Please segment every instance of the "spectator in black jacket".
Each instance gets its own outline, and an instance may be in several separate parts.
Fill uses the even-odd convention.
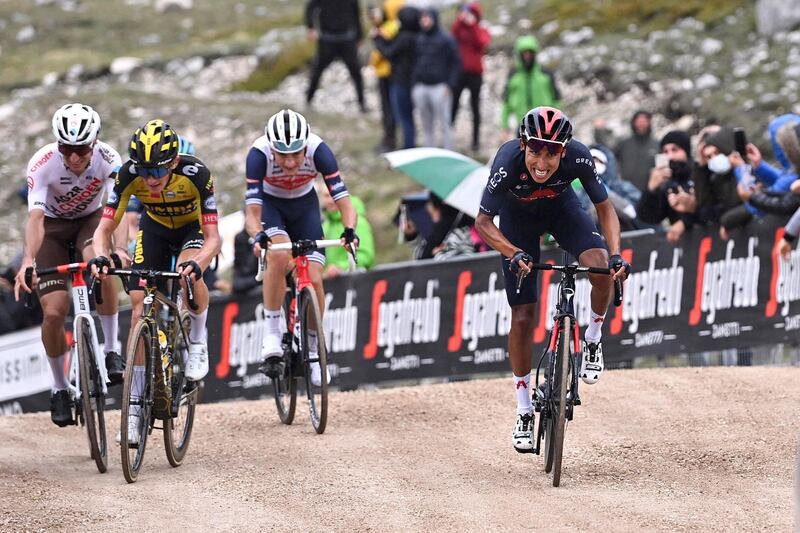
[[[396,36],[383,36],[378,28],[372,30],[372,36],[376,47],[383,56],[390,60],[392,68],[390,79],[390,99],[396,122],[400,125],[403,132],[403,148],[415,148],[415,129],[413,117],[413,106],[411,94],[412,77],[416,56],[416,39],[419,27],[419,11],[412,7],[403,7],[398,14],[400,29]]]
[[[249,233],[244,229],[236,235],[234,241],[234,251],[233,274],[232,292],[235,294],[246,294],[254,288],[262,284],[254,279],[258,270],[258,259],[253,253],[253,246],[249,241]]]
[[[685,232],[693,226],[696,201],[694,184],[691,179],[692,169],[690,156],[691,144],[689,135],[682,131],[673,130],[667,133],[660,141],[661,153],[666,155],[665,164],[660,164],[659,158],[656,158],[656,166],[651,170],[649,179],[636,210],[641,221],[652,224],[661,224],[668,220],[667,239],[673,244],[677,243]]]
[[[451,122],[453,89],[457,86],[461,71],[461,61],[457,45],[452,36],[442,30],[439,25],[438,12],[433,9],[424,9],[420,16],[420,33],[417,38],[416,49],[416,61],[413,73],[412,98],[422,123],[425,146],[435,146],[434,135],[435,122],[438,122],[442,130],[442,147],[453,150],[452,126]]]
[[[360,11],[358,0],[308,0],[305,11],[305,20],[310,40],[318,42],[317,55],[311,71],[310,81],[306,97],[308,103],[311,102],[318,87],[322,73],[335,58],[342,58],[354,82],[360,111],[365,112],[363,80],[361,75],[357,52],[358,44],[363,36]],[[319,29],[315,29],[315,20]]]
[[[418,259],[427,259],[431,258],[442,259],[475,251],[471,238],[470,229],[474,224],[474,219],[453,207],[444,203],[442,199],[431,191],[429,200],[426,206],[433,222],[429,236],[425,241]]]
[[[717,126],[709,126],[700,132],[697,151],[696,164],[693,170],[693,179],[696,189],[697,204],[696,217],[698,222],[704,224],[719,224],[723,218],[728,218],[734,213],[734,209],[740,210],[743,205],[737,191],[737,183],[729,158],[734,149],[734,134],[731,128]]]

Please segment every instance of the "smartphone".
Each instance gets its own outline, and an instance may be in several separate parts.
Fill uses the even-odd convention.
[[[657,153],[655,156],[655,168],[665,168],[669,166],[669,158],[667,154],[661,153]]]
[[[746,136],[745,132],[743,128],[734,128],[734,148],[741,156],[746,162],[748,162],[746,150],[747,142]]]

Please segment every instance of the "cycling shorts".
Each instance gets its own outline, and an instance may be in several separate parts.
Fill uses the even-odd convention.
[[[93,235],[98,225],[102,215],[102,208],[89,215],[76,219],[61,219],[44,216],[44,237],[40,249],[35,258],[37,268],[48,268],[73,261],[81,261],[84,248],[91,245]],[[38,279],[37,289],[40,296],[57,291],[66,291],[71,274],[52,274]],[[69,252],[70,242],[75,246],[75,256],[71,259]]]
[[[132,269],[143,269],[167,271],[174,271],[177,256],[184,250],[201,248],[204,243],[204,239],[199,222],[195,221],[175,229],[167,228],[151,219],[146,213],[141,216],[140,226],[132,259]],[[131,276],[128,285],[129,290],[143,290],[139,285],[139,276]]]
[[[520,206],[511,202],[504,205],[499,214],[500,218],[499,229],[510,242],[530,255],[536,263],[540,261],[540,237],[545,233],[550,233],[558,243],[560,247],[577,259],[584,251],[595,248],[606,248],[605,243],[590,216],[582,209],[576,196],[568,195],[538,205],[534,208]],[[502,264],[507,298],[510,306],[529,304],[538,301],[538,276],[536,271],[524,279],[519,295],[516,292],[516,275],[509,270],[510,261],[503,257]]]
[[[287,236],[293,241],[301,239],[319,240],[323,238],[323,234],[319,203],[316,191],[312,189],[309,193],[297,198],[280,198],[263,193],[262,214],[262,223],[265,231],[270,238],[279,235]],[[308,255],[309,260],[325,265],[324,249],[315,251]]]

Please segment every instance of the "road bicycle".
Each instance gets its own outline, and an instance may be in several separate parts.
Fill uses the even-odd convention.
[[[308,399],[310,419],[317,434],[324,433],[327,423],[328,387],[327,353],[320,305],[309,275],[309,262],[308,255],[316,250],[341,245],[341,240],[308,240],[271,244],[269,249],[291,251],[295,264],[295,272],[287,274],[287,293],[282,307],[286,329],[282,337],[283,363],[279,376],[271,379],[276,405],[280,420],[289,426],[294,420],[299,380],[303,382]],[[311,368],[314,363],[319,364],[321,378],[319,386],[311,382]],[[266,263],[266,252],[262,250],[256,281],[262,281]]]
[[[174,272],[150,270],[109,269],[109,274],[125,277],[139,276],[139,284],[144,290],[143,311],[128,340],[121,413],[121,453],[123,475],[128,483],[135,482],[141,467],[149,434],[155,429],[162,429],[166,455],[171,466],[176,467],[182,463],[190,443],[196,405],[199,400],[200,383],[186,379],[185,366],[188,354],[190,321],[188,311],[182,308],[182,293],[178,281],[182,275]],[[135,378],[134,365],[136,360],[144,362],[144,384],[140,398],[131,395]],[[129,442],[129,417],[133,410],[139,412],[139,437],[137,442]],[[187,303],[191,309],[196,310],[191,277],[184,276]],[[173,280],[167,297],[159,288],[159,280]],[[159,420],[162,426],[156,426]]]
[[[560,483],[564,440],[567,422],[573,420],[574,408],[581,404],[579,393],[579,375],[581,352],[580,332],[574,310],[575,278],[578,273],[613,275],[609,268],[587,267],[569,263],[569,256],[565,252],[563,265],[535,263],[529,265],[532,270],[555,270],[561,272],[558,290],[558,300],[553,317],[553,324],[537,366],[533,400],[534,411],[540,412],[535,446],[532,452],[538,455],[544,449],[545,472],[553,474],[553,486],[558,487]],[[622,281],[614,280],[614,305],[619,306],[622,301]],[[520,269],[517,278],[517,292],[520,289],[525,273]],[[539,374],[543,374],[541,384]]]
[[[101,473],[107,472],[107,443],[104,410],[108,379],[104,356],[99,344],[95,322],[91,315],[90,298],[90,291],[84,280],[84,274],[87,269],[87,262],[76,262],[42,269],[36,269],[36,275],[40,277],[52,274],[71,274],[72,278],[71,289],[74,315],[72,329],[73,336],[68,363],[68,387],[73,400],[73,424],[86,427],[91,457]],[[26,284],[30,287],[32,284],[34,269],[30,266],[25,273]],[[25,295],[25,305],[30,308],[31,294]]]

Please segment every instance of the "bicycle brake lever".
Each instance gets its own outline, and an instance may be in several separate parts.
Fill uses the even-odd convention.
[[[193,311],[197,311],[199,308],[194,299],[193,283],[191,279],[191,275],[185,275],[184,278],[187,294],[187,302],[189,306]]]
[[[31,286],[33,278],[33,267],[27,267],[25,271],[25,283],[31,291],[33,290]],[[30,309],[33,307],[32,296],[32,292],[26,292],[25,293],[23,298],[24,302],[24,306],[26,309]]]

